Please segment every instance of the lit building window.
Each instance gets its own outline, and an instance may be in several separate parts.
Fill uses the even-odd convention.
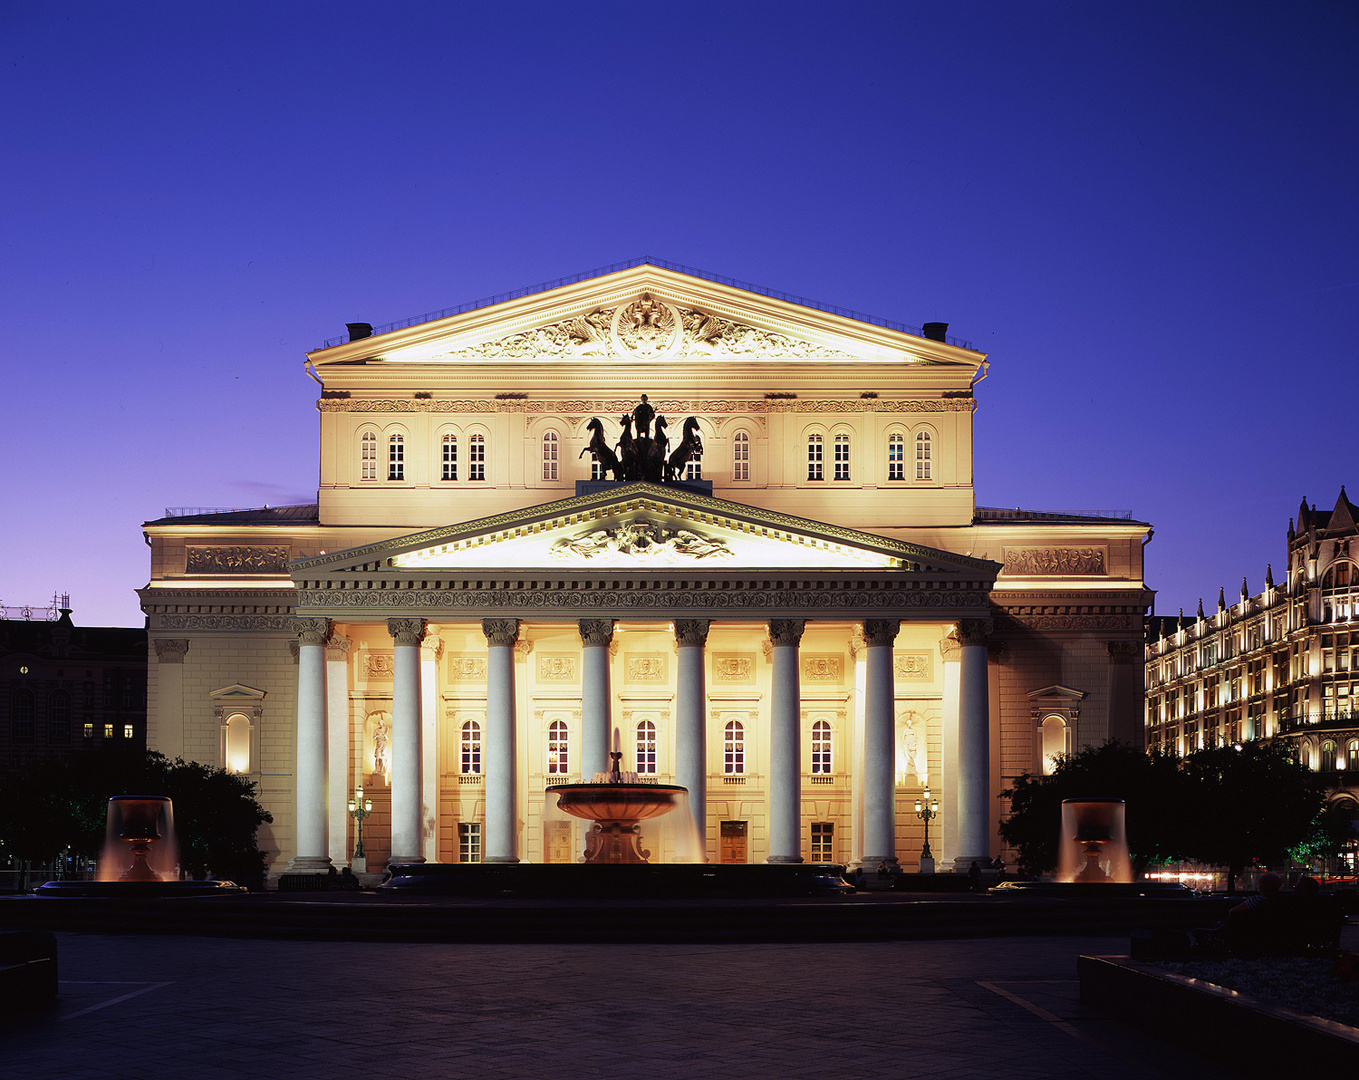
[[[724,738],[724,775],[744,775],[744,756],[745,750],[743,725],[738,721],[732,720],[725,725]]]
[[[112,739],[114,736],[114,724],[110,723],[105,723],[103,730],[103,737],[106,739]]]
[[[1340,561],[1333,564],[1324,574],[1322,584],[1322,602],[1323,610],[1322,621],[1327,623],[1348,621],[1354,618],[1359,609],[1359,575],[1354,564],[1347,561]]]
[[[391,435],[389,439],[388,472],[387,480],[392,481],[399,481],[404,480],[404,440],[403,435]]]
[[[638,723],[636,731],[636,772],[640,775],[656,775],[656,731],[655,724],[649,720],[644,720]]]
[[[929,433],[922,431],[917,434],[915,442],[916,448],[916,480],[930,480],[932,476],[932,462],[931,437]]]
[[[818,720],[812,726],[812,765],[811,770],[813,774],[830,774],[832,770],[831,741],[831,726],[826,720]]]
[[[461,734],[461,770],[463,774],[479,775],[481,771],[481,728],[479,723],[475,721],[467,721],[462,725]]]
[[[745,432],[736,432],[733,443],[733,481],[748,481],[750,477],[750,446],[749,435]]]
[[[850,479],[850,437],[846,434],[835,435],[834,442],[834,479],[838,481],[846,481]]]
[[[548,764],[547,773],[554,775],[568,775],[570,765],[568,740],[569,732],[567,724],[561,720],[554,720],[549,727],[548,746]]]
[[[132,724],[125,724],[123,730],[123,737],[126,739],[131,739],[134,737]]]
[[[444,434],[442,441],[442,468],[441,479],[447,481],[456,481],[458,469],[458,449],[457,436],[453,434]]]
[[[465,863],[478,863],[482,861],[481,824],[476,822],[470,823],[463,822],[458,824],[459,846],[459,861]]]
[[[1341,767],[1353,770],[1359,767],[1359,740],[1351,740],[1347,745],[1345,761],[1337,764]]]
[[[92,740],[94,735],[94,724],[91,722],[87,722],[82,724],[82,737],[86,740]]]
[[[555,432],[551,431],[544,434],[542,442],[542,479],[546,481],[556,481],[558,477],[558,437]]]
[[[899,433],[889,435],[888,446],[888,480],[904,480],[904,436]]]
[[[811,434],[808,439],[808,473],[807,480],[812,481],[819,481],[824,478],[823,469],[823,440],[821,434]]]
[[[361,438],[361,480],[366,481],[376,480],[377,472],[377,435],[371,431],[366,431]]]
[[[469,468],[468,479],[474,481],[485,481],[485,436],[478,434],[473,434],[469,440]]]
[[[1042,758],[1041,762],[1043,775],[1050,775],[1054,772],[1059,758],[1067,752],[1067,724],[1061,716],[1051,715],[1043,720],[1040,728],[1041,736]]]
[[[821,864],[834,863],[834,846],[833,842],[834,826],[833,822],[812,822],[811,827],[811,862]]]

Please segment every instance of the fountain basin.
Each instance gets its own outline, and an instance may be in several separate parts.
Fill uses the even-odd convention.
[[[688,789],[683,786],[636,783],[616,779],[603,782],[554,785],[545,788],[545,795],[556,802],[557,808],[568,815],[592,822],[583,861],[588,864],[648,864],[651,852],[642,848],[638,825],[640,821],[662,816],[674,809],[681,797],[687,797]]]
[[[50,898],[65,898],[131,900],[144,900],[150,898],[174,898],[226,896],[244,894],[247,889],[230,881],[165,880],[157,881],[77,881],[60,880],[47,882],[33,890],[36,896]]]

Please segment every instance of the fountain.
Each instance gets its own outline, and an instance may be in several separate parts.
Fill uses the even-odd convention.
[[[683,786],[638,783],[635,774],[623,774],[620,770],[621,751],[615,750],[610,754],[614,768],[608,773],[597,774],[592,782],[547,786],[545,793],[549,800],[555,799],[556,807],[571,817],[592,821],[584,857],[585,863],[648,863],[651,852],[641,848],[639,822],[669,813],[688,792]]]
[[[48,881],[35,890],[38,895],[50,897],[113,898],[226,895],[246,892],[244,888],[229,881],[181,881],[174,877],[178,854],[174,831],[172,800],[163,796],[114,796],[108,802],[105,844],[99,861],[96,881]]]

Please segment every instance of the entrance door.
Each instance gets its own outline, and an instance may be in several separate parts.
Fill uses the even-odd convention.
[[[572,861],[571,838],[571,822],[546,822],[544,861],[548,863],[567,863]]]
[[[743,864],[747,862],[747,821],[721,821],[720,826],[720,863],[739,863]]]

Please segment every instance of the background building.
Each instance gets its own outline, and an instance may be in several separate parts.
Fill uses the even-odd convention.
[[[50,608],[3,608],[6,617],[0,621],[0,762],[21,767],[114,743],[138,749],[146,747],[146,630],[138,628],[76,627],[67,596],[55,598]]]
[[[919,331],[665,265],[642,261],[388,328],[351,323],[349,335],[308,354],[307,372],[320,385],[320,477],[316,506],[170,515],[144,525],[152,552],[151,582],[140,592],[151,630],[151,742],[155,748],[249,773],[276,822],[261,844],[297,870],[344,862],[354,843],[345,801],[359,784],[376,805],[364,835],[371,858],[564,860],[577,856],[581,840],[543,814],[543,786],[604,770],[615,728],[627,770],[686,786],[711,859],[917,860],[922,836],[912,803],[926,782],[942,797],[931,846],[945,863],[996,854],[997,792],[1014,776],[1075,745],[1139,737],[1145,523],[1122,517],[977,508],[973,491],[972,416],[987,359],[934,323]],[[664,416],[672,452],[695,427],[702,443],[668,483],[618,481],[591,444],[613,453],[624,430],[653,433]]]
[[[1323,775],[1336,802],[1359,818],[1359,714],[1359,526],[1359,513],[1342,488],[1333,510],[1318,510],[1303,499],[1296,521],[1288,522],[1286,575],[1276,585],[1271,566],[1266,569],[1264,590],[1251,597],[1243,579],[1239,601],[1229,606],[1220,592],[1216,611],[1205,615],[1201,601],[1195,617],[1152,618],[1146,652],[1146,744],[1184,754],[1207,745],[1263,738],[1281,740],[1293,747],[1298,759]]]

